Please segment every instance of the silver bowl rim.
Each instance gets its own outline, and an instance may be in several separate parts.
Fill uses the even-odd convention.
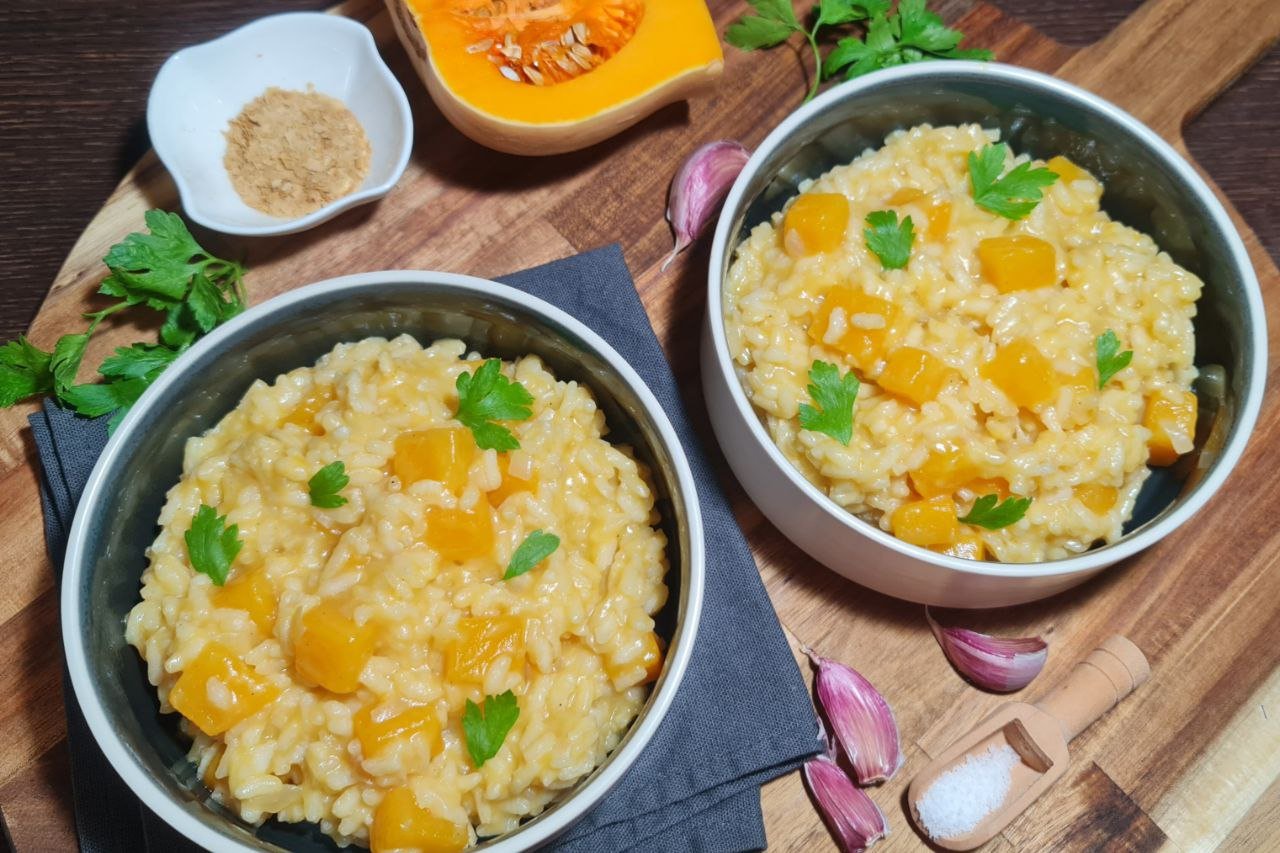
[[[963,575],[1009,578],[1046,578],[1092,572],[1130,556],[1154,544],[1187,521],[1217,492],[1240,458],[1255,427],[1264,391],[1267,360],[1266,319],[1258,280],[1238,230],[1216,196],[1192,166],[1175,149],[1134,116],[1091,92],[1052,76],[1020,67],[997,62],[933,61],[881,70],[835,86],[788,115],[757,147],[727,195],[718,220],[709,264],[707,303],[708,321],[715,357],[738,413],[746,422],[756,443],[781,473],[806,495],[817,508],[851,532],[913,559]],[[1136,139],[1193,190],[1226,240],[1228,251],[1245,293],[1252,355],[1250,382],[1243,397],[1233,435],[1191,494],[1179,498],[1162,517],[1113,543],[1069,558],[1032,563],[1006,563],[967,560],[906,543],[844,509],[803,476],[770,439],[740,384],[728,353],[724,324],[722,288],[728,269],[726,248],[736,237],[734,223],[744,202],[747,189],[768,156],[809,121],[837,103],[856,100],[863,92],[889,82],[996,79],[1032,91],[1046,91],[1111,120]]]
[[[74,692],[92,734],[108,760],[137,797],[183,835],[209,849],[253,850],[214,831],[178,806],[117,737],[89,673],[79,617],[82,609],[81,585],[92,515],[108,496],[103,492],[106,475],[163,390],[182,381],[187,371],[220,343],[253,323],[317,295],[343,291],[374,290],[392,280],[428,286],[444,286],[511,303],[564,328],[595,350],[633,391],[652,420],[670,457],[683,498],[690,546],[685,611],[676,628],[681,634],[661,679],[635,723],[628,729],[626,741],[605,759],[608,764],[556,804],[561,808],[485,844],[489,853],[510,853],[533,848],[564,832],[602,799],[631,767],[664,722],[690,664],[702,615],[705,581],[704,533],[697,489],[684,449],[671,423],[649,387],[618,352],[585,324],[541,299],[509,286],[477,277],[453,273],[415,270],[387,270],[336,277],[297,288],[258,304],[208,334],[170,365],[132,408],[108,442],[91,473],[75,513],[63,565],[60,614],[66,660]]]

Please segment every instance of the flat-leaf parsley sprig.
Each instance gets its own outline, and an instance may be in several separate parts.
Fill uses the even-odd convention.
[[[190,527],[184,535],[190,561],[195,570],[208,576],[216,586],[225,585],[231,565],[243,546],[237,524],[226,525],[227,517],[218,515],[214,507],[202,504],[193,519]]]
[[[482,449],[493,449],[500,452],[518,449],[520,444],[511,431],[495,422],[501,420],[525,420],[531,417],[532,395],[518,382],[513,382],[501,373],[501,361],[495,358],[487,360],[473,373],[460,373],[455,381],[459,400],[455,418],[471,430],[477,445]]]
[[[802,403],[799,407],[799,421],[803,429],[824,433],[846,446],[851,442],[854,417],[854,406],[860,383],[851,371],[840,377],[838,366],[815,359],[808,374],[810,381],[807,390],[817,407]]]
[[[865,219],[867,226],[864,230],[864,237],[867,248],[876,255],[885,270],[906,268],[914,240],[913,220],[907,215],[900,224],[896,210],[870,212]]]
[[[349,483],[349,478],[345,473],[345,464],[341,461],[335,461],[322,467],[308,480],[309,496],[312,506],[328,509],[338,508],[348,503],[348,499],[339,494]]]
[[[512,691],[508,690],[501,694],[485,696],[481,706],[469,699],[466,700],[462,719],[462,725],[467,749],[476,768],[481,767],[498,753],[507,735],[519,717],[518,700]]]
[[[1057,174],[1044,167],[1033,168],[1029,161],[1022,162],[1001,177],[1009,150],[1005,143],[988,144],[978,152],[969,152],[967,157],[972,197],[978,206],[998,215],[1013,220],[1020,220],[1032,212],[1042,199],[1042,188],[1052,185],[1058,178]]]
[[[247,302],[243,282],[244,268],[240,263],[215,257],[199,246],[178,214],[149,209],[144,217],[149,233],[133,233],[111,248],[103,259],[110,272],[97,291],[118,301],[103,309],[82,315],[89,322],[85,331],[61,336],[49,352],[34,346],[24,336],[0,346],[0,408],[34,396],[52,394],[60,402],[88,418],[115,412],[107,428],[112,431],[142,393],[176,357],[201,336],[242,311]],[[105,318],[135,306],[164,313],[159,342],[117,348],[98,368],[105,381],[100,384],[76,384],[76,377],[91,338]]]
[[[1096,365],[1099,376],[1098,387],[1100,389],[1117,373],[1129,365],[1134,355],[1133,350],[1120,351],[1121,343],[1113,329],[1108,329],[1095,339],[1095,347]]]
[[[1033,501],[1031,497],[1010,497],[1001,502],[997,494],[989,494],[980,497],[976,500],[968,514],[958,519],[962,523],[980,526],[994,531],[1015,523],[1023,518]]]

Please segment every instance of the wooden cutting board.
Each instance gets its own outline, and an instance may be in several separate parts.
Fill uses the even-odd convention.
[[[705,299],[706,244],[663,273],[658,269],[671,239],[662,217],[668,180],[684,156],[706,140],[728,137],[753,146],[800,100],[802,69],[794,51],[747,54],[727,48],[725,76],[714,97],[666,108],[624,135],[587,151],[540,160],[494,154],[466,140],[444,122],[412,72],[378,1],[352,0],[336,10],[368,23],[413,102],[417,125],[414,157],[392,195],[304,234],[252,241],[198,234],[215,253],[247,258],[253,302],[331,275],[389,268],[444,269],[490,277],[614,241],[621,242],[641,295],[756,554],[773,602],[791,637],[854,665],[880,687],[895,709],[908,759],[901,773],[873,795],[893,830],[883,849],[922,849],[902,809],[906,782],[942,748],[1003,700],[968,687],[948,666],[925,625],[923,608],[871,593],[818,566],[779,534],[744,497],[719,456],[701,401],[696,352]],[[1274,524],[1280,462],[1280,405],[1269,398],[1240,467],[1208,508],[1168,540],[1075,590],[1038,604],[960,617],[967,626],[1016,635],[1043,634],[1052,646],[1042,684],[1052,683],[1108,633],[1125,632],[1153,661],[1152,681],[1073,744],[1074,762],[1067,776],[987,849],[1280,850],[1280,536]],[[75,834],[66,784],[57,599],[44,546],[27,405],[0,413],[0,512],[7,538],[0,598],[0,720],[0,800],[19,850],[71,850]],[[1070,49],[983,3],[955,0],[938,4],[946,18],[1005,61],[1055,73],[1120,103],[1183,150],[1180,128],[1280,36],[1280,2],[1237,0],[1227,7],[1212,0],[1150,0],[1106,39],[1085,49]],[[30,331],[42,347],[81,325],[76,315],[92,306],[106,248],[140,225],[147,207],[177,208],[175,187],[152,154],[129,173],[75,245]],[[829,850],[830,839],[795,774],[766,786],[763,797],[771,845],[779,850]],[[1280,274],[1250,229],[1237,217],[1267,300],[1273,375],[1280,331]],[[96,364],[113,347],[153,332],[123,324],[99,334],[85,363]],[[742,3],[712,0],[718,28],[743,12]]]

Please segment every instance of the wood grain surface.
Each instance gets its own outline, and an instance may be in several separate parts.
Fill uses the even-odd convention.
[[[418,142],[407,174],[389,198],[301,235],[248,242],[199,233],[212,250],[247,256],[253,301],[332,275],[383,268],[436,268],[490,276],[620,240],[647,309],[681,382],[687,406],[719,468],[789,636],[854,665],[879,686],[896,709],[908,763],[892,782],[872,793],[892,824],[887,850],[924,848],[905,817],[901,797],[913,773],[1004,698],[978,693],[952,672],[924,625],[922,608],[862,590],[815,564],[788,542],[748,503],[720,460],[702,408],[695,356],[705,291],[706,245],[689,253],[666,274],[658,270],[671,238],[661,216],[668,179],[681,158],[707,138],[734,137],[752,146],[797,102],[799,89],[797,56],[786,51],[750,55],[728,50],[726,80],[713,97],[665,109],[615,140],[581,153],[533,161],[485,152],[458,135],[429,103],[393,37],[386,15],[374,0],[354,0],[342,10],[369,23],[414,104]],[[987,847],[991,850],[1280,850],[1280,648],[1273,636],[1280,619],[1280,534],[1272,523],[1280,489],[1272,473],[1280,462],[1280,407],[1268,400],[1246,456],[1221,493],[1192,523],[1157,546],[1077,589],[1038,604],[955,617],[978,629],[1049,637],[1051,659],[1039,684],[1051,684],[1109,632],[1126,633],[1149,655],[1152,681],[1073,743],[1074,764],[1060,783]],[[0,589],[0,714],[8,728],[0,743],[0,801],[18,850],[73,850],[74,834],[66,786],[56,599],[44,550],[26,406],[0,413],[0,514],[8,534],[5,583]],[[994,48],[1003,59],[1080,81],[1137,113],[1179,145],[1185,120],[1222,90],[1280,35],[1280,5],[1271,0],[1233,2],[1231,20],[1212,13],[1213,0],[1151,0],[1098,43],[1081,49],[1065,45],[989,5],[956,1],[938,5],[978,45]],[[138,226],[145,208],[176,206],[172,183],[149,154],[114,192],[71,251],[30,331],[43,346],[74,326],[102,274],[99,260],[107,247]],[[764,800],[771,846],[783,850],[829,850],[832,843],[795,774],[766,786]],[[1256,235],[1241,224],[1269,306],[1272,381],[1280,317],[1280,276]],[[127,324],[110,328],[92,345],[87,364],[143,331]],[[739,3],[711,3],[721,28],[742,11]]]

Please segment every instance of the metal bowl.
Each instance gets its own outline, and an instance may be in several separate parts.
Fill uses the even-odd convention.
[[[1139,121],[1101,98],[1047,75],[998,63],[930,62],[881,71],[834,88],[789,116],[757,149],[726,198],[711,254],[707,316],[702,345],[702,376],[712,424],[730,465],[752,499],[785,535],[820,562],[863,585],[897,597],[943,606],[991,607],[1040,599],[1078,584],[1104,568],[1153,544],[1188,520],[1216,492],[1239,459],[1255,423],[1263,392],[1266,362],[1266,327],[1259,287],[1238,232],[1208,186],[1177,152]],[[1157,470],[1146,482],[1122,539],[1072,558],[1027,564],[969,561],[908,544],[843,509],[802,476],[775,446],[740,385],[725,342],[722,288],[735,248],[752,228],[778,212],[803,182],[882,144],[889,132],[925,123],[937,126],[974,122],[999,131],[1015,152],[1046,158],[1061,153],[1099,177],[1106,188],[1101,205],[1113,218],[1149,234],[1177,262],[1205,280],[1195,323],[1201,413],[1194,452],[1172,468]]]
[[[689,662],[701,612],[704,576],[702,523],[691,472],[673,428],[649,389],[622,357],[590,329],[549,304],[508,286],[461,275],[409,271],[368,273],[329,280],[297,290],[254,307],[199,342],[165,371],[116,431],[90,477],[72,527],[62,579],[62,630],[72,683],[91,730],[113,767],[147,806],[187,837],[209,849],[245,851],[334,851],[338,847],[312,824],[285,824],[273,820],[256,829],[213,801],[186,757],[189,740],[178,731],[175,714],[162,715],[139,654],[124,641],[125,617],[139,599],[140,579],[166,492],[181,477],[184,442],[212,427],[237,404],[250,384],[312,363],[338,343],[408,333],[425,342],[444,337],[459,338],[484,355],[508,358],[535,353],[561,380],[575,380],[591,388],[609,424],[611,441],[629,444],[650,472],[670,558],[668,605],[657,617],[659,633],[670,643],[664,669],[641,712],[618,747],[572,793],[513,832],[480,845],[479,850],[510,851],[532,848],[561,832],[592,807],[615,784],[648,743],[669,709]]]

